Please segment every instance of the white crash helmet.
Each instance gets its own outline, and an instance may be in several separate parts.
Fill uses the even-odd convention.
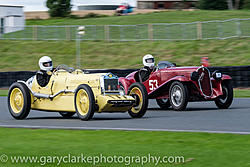
[[[40,58],[39,61],[39,66],[41,70],[46,71],[52,71],[53,67],[52,59],[51,58],[47,56],[44,56]]]
[[[149,67],[150,68],[154,67],[155,63],[154,58],[151,54],[148,54],[144,56],[143,59],[143,65]]]

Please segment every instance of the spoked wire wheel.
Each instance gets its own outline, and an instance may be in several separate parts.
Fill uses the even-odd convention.
[[[170,103],[174,110],[179,111],[185,110],[188,102],[188,92],[187,88],[185,84],[181,82],[176,81],[172,83],[170,87],[169,94],[170,98],[168,99],[170,99]]]
[[[178,107],[179,106],[180,106],[183,100],[183,96],[181,88],[179,85],[174,85],[171,91],[172,102],[174,105]]]

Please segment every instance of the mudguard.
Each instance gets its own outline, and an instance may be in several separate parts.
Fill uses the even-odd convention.
[[[232,79],[229,75],[223,74],[221,80],[232,80]]]
[[[129,79],[122,77],[120,78],[119,79],[119,83],[121,83],[124,88],[125,94],[127,94],[128,90],[128,89],[132,83],[135,83]]]

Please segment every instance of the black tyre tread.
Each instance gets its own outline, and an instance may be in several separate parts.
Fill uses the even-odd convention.
[[[218,99],[215,99],[215,103],[218,108],[221,109],[225,109],[229,108],[232,103],[233,99],[233,89],[232,85],[230,81],[225,81],[223,82],[222,83],[222,87],[223,85],[226,86],[228,89],[228,98],[226,102],[222,104]]]
[[[134,113],[130,110],[128,111],[129,115],[133,118],[140,118],[144,116],[147,110],[148,106],[148,95],[147,91],[145,87],[142,83],[136,82],[137,83],[133,83],[132,86],[131,84],[128,90],[128,95],[132,89],[132,88],[137,87],[141,90],[143,98],[143,105],[141,109],[142,110],[137,113]]]
[[[64,118],[70,118],[75,115],[75,112],[59,112],[60,115]]]
[[[171,85],[169,91],[169,97],[170,95],[169,100],[171,105],[175,111],[185,111],[186,109],[186,107],[188,103],[188,91],[187,86],[183,83],[178,81],[174,81]],[[174,106],[173,102],[172,104],[171,95],[171,91],[174,85],[175,85],[178,84],[183,90],[183,96],[184,98],[183,103],[179,106],[178,107]]]
[[[20,82],[16,82],[12,84],[9,89],[8,96],[8,108],[11,115],[16,119],[24,119],[29,115],[31,107],[31,96],[29,90],[25,84]],[[18,88],[22,91],[24,100],[24,105],[22,111],[19,113],[18,114],[13,112],[10,104],[10,95],[12,91],[14,88]]]
[[[156,99],[156,101],[158,105],[161,109],[167,109],[171,106],[169,100],[168,98],[168,100],[165,104],[162,100],[163,99]]]
[[[76,112],[78,116],[80,119],[85,121],[89,120],[93,117],[95,110],[95,101],[94,94],[90,86],[86,84],[83,84],[79,85],[77,89],[75,94],[74,101]],[[86,91],[88,94],[90,103],[89,107],[89,111],[87,115],[83,116],[78,112],[76,102],[76,98],[77,92],[81,89],[87,90]]]

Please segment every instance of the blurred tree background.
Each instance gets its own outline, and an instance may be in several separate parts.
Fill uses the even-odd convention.
[[[72,6],[71,4],[71,0],[47,0],[46,5],[49,9],[49,13],[51,17],[66,17],[70,15]]]
[[[198,8],[208,10],[228,10],[226,9],[232,10],[245,9],[250,9],[250,0],[199,0],[198,7]]]
[[[250,9],[250,0],[244,0],[243,10],[244,9]]]

